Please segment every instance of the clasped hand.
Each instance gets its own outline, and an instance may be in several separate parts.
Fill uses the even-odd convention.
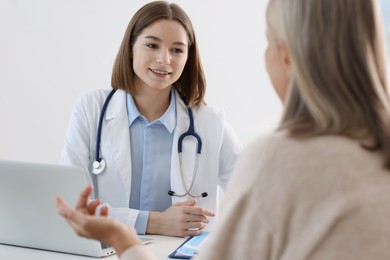
[[[203,232],[204,229],[209,222],[208,217],[216,216],[214,212],[210,210],[202,208],[196,206],[197,200],[190,200],[192,201],[178,202],[163,212],[150,212],[149,217],[146,233],[151,234],[158,234],[172,236],[184,237],[186,236],[197,235]]]

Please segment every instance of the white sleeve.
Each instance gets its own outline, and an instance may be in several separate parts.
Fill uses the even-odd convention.
[[[229,180],[235,168],[235,164],[242,149],[242,145],[238,137],[232,127],[224,119],[224,128],[221,147],[219,165],[219,177],[218,184],[225,190],[227,186]]]
[[[125,208],[114,208],[110,207],[109,210],[109,216],[117,220],[122,223],[132,227],[134,227],[138,215],[140,211],[135,209]]]

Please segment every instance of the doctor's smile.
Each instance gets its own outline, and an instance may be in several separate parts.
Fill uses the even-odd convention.
[[[159,77],[164,77],[172,74],[172,72],[158,70],[149,68],[150,71],[155,75]]]

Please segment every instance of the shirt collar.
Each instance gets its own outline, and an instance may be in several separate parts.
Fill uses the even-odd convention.
[[[175,92],[173,87],[170,92],[170,103],[168,108],[164,114],[158,119],[154,122],[158,122],[165,126],[166,130],[167,129],[171,134],[175,128],[176,124],[176,111]],[[138,110],[134,102],[134,100],[130,93],[127,93],[126,102],[127,111],[128,117],[128,125],[131,126],[136,119],[142,116]]]

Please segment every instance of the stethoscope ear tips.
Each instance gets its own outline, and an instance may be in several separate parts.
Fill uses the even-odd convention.
[[[100,159],[100,161],[96,160],[93,162],[92,173],[96,175],[97,175],[103,172],[105,168],[106,164],[105,160],[104,159]]]
[[[169,196],[173,196],[182,197],[186,196],[188,194],[190,197],[197,198],[201,197],[204,198],[208,196],[208,193],[206,192],[201,193],[201,195],[199,196],[194,196],[187,192],[186,194],[181,195],[177,195],[174,191],[170,190],[169,189],[168,194]]]

